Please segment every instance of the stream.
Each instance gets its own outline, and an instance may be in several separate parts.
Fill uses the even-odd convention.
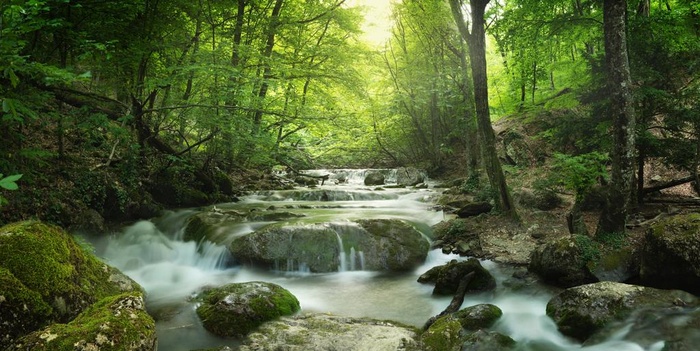
[[[449,304],[451,297],[432,297],[432,285],[417,284],[416,279],[430,268],[462,257],[444,254],[439,250],[430,251],[424,264],[407,273],[374,272],[362,270],[362,254],[352,252],[342,258],[335,273],[310,273],[303,265],[292,271],[265,271],[234,265],[225,245],[237,237],[247,234],[274,222],[247,222],[225,225],[217,231],[217,243],[205,242],[199,244],[182,240],[186,220],[201,209],[184,209],[166,213],[149,221],[137,222],[106,238],[93,241],[97,254],[141,284],[146,289],[149,312],[156,318],[159,350],[184,351],[228,345],[235,349],[239,341],[217,337],[204,330],[195,312],[195,305],[188,300],[200,287],[222,285],[234,282],[265,281],[278,284],[290,291],[298,298],[303,312],[320,312],[346,316],[393,320],[420,327],[432,316],[438,314]],[[298,188],[294,190],[261,192],[244,197],[237,203],[216,204],[216,208],[243,211],[257,211],[273,206],[306,216],[291,220],[302,223],[342,222],[355,219],[378,218],[396,218],[409,222],[430,239],[431,226],[449,217],[431,207],[440,189],[375,188],[362,185],[365,171],[344,170],[340,171],[317,171],[317,174],[339,173],[347,181],[336,185],[333,177],[317,188]],[[538,285],[514,288],[509,283],[514,269],[489,261],[482,261],[482,265],[488,269],[497,280],[497,288],[491,292],[467,296],[462,307],[483,303],[491,303],[500,307],[504,313],[493,329],[516,339],[521,350],[541,351],[570,350],[658,351],[664,347],[662,341],[646,349],[634,343],[623,340],[627,332],[624,326],[603,343],[585,347],[559,333],[554,323],[545,313],[545,306],[553,294],[547,287]],[[387,184],[395,180],[395,174],[387,170]]]

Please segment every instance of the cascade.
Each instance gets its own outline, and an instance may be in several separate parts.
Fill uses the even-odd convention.
[[[319,170],[317,174],[342,174],[349,182],[339,185],[327,184],[320,188],[279,192],[262,192],[242,198],[240,203],[217,204],[218,209],[243,213],[262,212],[271,207],[305,216],[288,220],[297,223],[328,223],[337,234],[338,272],[319,274],[310,273],[305,263],[289,259],[276,262],[276,271],[265,271],[241,266],[228,267],[231,258],[225,246],[205,241],[199,243],[182,241],[187,218],[200,210],[175,211],[150,221],[141,221],[127,227],[118,235],[111,236],[104,245],[94,245],[102,250],[98,254],[142,285],[147,292],[149,309],[164,309],[176,317],[158,319],[157,328],[160,348],[174,351],[209,348],[227,345],[236,347],[236,341],[212,338],[201,326],[194,312],[193,303],[187,298],[203,286],[260,280],[282,285],[299,299],[303,312],[320,312],[352,317],[366,317],[384,320],[392,320],[419,327],[429,318],[440,312],[449,304],[451,297],[432,297],[432,286],[416,283],[417,278],[431,268],[462,257],[444,254],[438,250],[430,251],[425,262],[414,271],[400,274],[364,271],[364,255],[355,241],[353,231],[358,229],[349,221],[360,219],[396,218],[411,222],[429,237],[430,227],[445,218],[443,212],[430,210],[430,202],[436,192],[432,189],[414,190],[403,189],[367,190],[359,180],[367,170]],[[623,328],[602,343],[583,346],[561,335],[552,321],[545,314],[546,303],[553,295],[547,288],[534,285],[512,292],[503,282],[512,276],[512,269],[485,260],[483,264],[496,278],[499,288],[493,292],[466,296],[463,307],[485,302],[498,305],[505,313],[493,329],[515,338],[521,351],[571,351],[575,350],[602,351],[660,351],[664,345],[661,341],[646,348],[623,339],[628,332]],[[241,223],[223,224],[217,230],[217,243],[230,243],[232,239],[284,220],[250,222],[243,219]],[[332,201],[320,201],[319,191],[326,191]]]

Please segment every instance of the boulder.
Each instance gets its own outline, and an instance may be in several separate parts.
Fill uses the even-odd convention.
[[[69,234],[57,227],[34,221],[28,221],[6,225],[0,229],[0,287],[0,314],[4,323],[0,323],[0,349],[6,347],[15,338],[54,322],[66,323],[70,321],[95,302],[109,296],[119,295],[124,292],[141,291],[140,286],[117,270],[100,261],[94,256],[81,248]]]
[[[421,336],[421,342],[425,351],[438,351],[487,350],[500,351],[513,349],[516,345],[514,340],[507,336],[491,331],[486,331],[481,328],[489,328],[503,314],[497,306],[484,304],[466,308],[456,313],[444,316],[436,320]]]
[[[332,272],[345,269],[352,269],[352,262],[355,262],[355,269],[362,269],[380,271],[406,271],[425,261],[430,244],[416,229],[401,220],[377,219],[375,220],[359,220],[354,223],[342,224],[326,224],[279,226],[272,226],[236,239],[229,246],[232,256],[240,262],[268,269],[287,270],[307,269],[312,272]],[[364,267],[359,266],[364,261]]]
[[[205,289],[196,298],[202,302],[196,311],[206,329],[214,334],[221,336],[243,337],[265,322],[270,321],[282,316],[292,315],[300,309],[299,301],[290,292],[278,285],[265,282],[231,283],[220,287]]]
[[[465,261],[461,261],[453,260],[444,265],[435,267],[423,274],[418,279],[418,283],[434,283],[435,285],[433,292],[434,295],[454,295],[462,278],[471,272],[476,273],[467,286],[467,292],[476,292],[492,290],[497,286],[494,277],[484,268],[476,258],[471,258]]]
[[[597,280],[588,267],[587,264],[591,258],[587,257],[585,254],[588,247],[584,248],[581,243],[586,243],[591,242],[589,238],[581,236],[566,236],[546,243],[537,247],[531,254],[528,270],[536,274],[547,283],[560,287],[568,288],[574,286],[596,282]]]
[[[492,205],[486,202],[476,202],[470,203],[465,205],[457,210],[457,215],[461,218],[465,218],[470,217],[477,216],[481,214],[488,213],[493,209]]]
[[[274,350],[297,351],[324,351],[328,350],[361,351],[369,350],[376,351],[416,351],[421,350],[416,340],[417,336],[415,328],[405,326],[389,321],[382,321],[364,318],[339,317],[326,314],[307,314],[299,316],[282,318],[278,320],[266,323],[256,331],[250,334],[239,349],[241,351],[263,351]]]
[[[659,288],[670,289],[681,289],[696,294],[700,294],[700,213],[674,216],[660,221],[654,225],[646,232],[644,246],[641,253],[640,277],[643,284]]]
[[[371,172],[369,172],[365,175],[364,184],[364,185],[369,186],[380,185],[384,185],[385,181],[385,177],[382,173],[375,171]]]
[[[306,225],[304,226],[272,226],[238,238],[229,245],[229,249],[235,260],[241,263],[268,269],[291,271],[306,268],[312,272],[318,273],[339,271],[339,251],[338,236],[336,232],[327,226],[319,225]]]
[[[508,336],[492,331],[479,330],[467,336],[461,346],[460,351],[501,351],[516,350],[517,343]]]
[[[474,331],[491,327],[502,315],[502,311],[499,307],[492,304],[478,304],[464,308],[459,311],[454,313],[454,317],[458,319],[463,329]]]
[[[464,335],[460,321],[455,316],[450,314],[439,318],[424,332],[421,335],[420,339],[423,346],[423,350],[428,351],[459,351],[463,341]]]
[[[599,282],[570,288],[551,299],[547,305],[546,312],[554,321],[563,334],[583,341],[612,322],[623,320],[629,316],[634,310],[649,309],[655,309],[660,315],[665,311],[676,309],[680,306],[698,305],[697,298],[691,294],[678,290],[664,290],[612,282]]]
[[[401,167],[396,170],[396,181],[398,185],[409,186],[414,186],[424,182],[426,179],[424,172],[414,168],[407,168]]]
[[[38,351],[62,351],[85,350],[118,351],[155,351],[157,347],[155,322],[145,310],[143,297],[140,291],[107,297],[92,305],[67,324],[53,324],[20,338],[11,344],[7,351],[33,350]]]

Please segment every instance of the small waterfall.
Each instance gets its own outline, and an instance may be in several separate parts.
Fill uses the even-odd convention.
[[[350,247],[349,254],[346,252],[343,241],[340,235],[340,233],[336,233],[338,241],[339,253],[339,260],[338,271],[341,272],[364,270],[365,268],[365,264],[364,253],[361,251],[357,251],[354,246]]]
[[[230,258],[228,250],[223,246],[219,246],[206,241],[199,244],[192,242],[184,242],[165,235],[152,221],[140,221],[127,228],[121,235],[110,237],[105,251],[102,255],[107,262],[123,271],[146,289],[150,296],[158,296],[160,301],[166,302],[179,300],[187,296],[202,286],[217,283],[216,275],[224,271],[224,265]]]
[[[336,233],[338,242],[339,258],[338,272],[343,272],[347,271],[347,266],[346,255],[342,239],[339,233]]]

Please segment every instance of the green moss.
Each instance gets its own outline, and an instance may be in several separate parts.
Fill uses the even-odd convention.
[[[461,343],[461,336],[462,326],[459,320],[450,315],[442,317],[435,321],[421,336],[421,341],[423,345],[423,349],[427,351],[444,351],[459,350]]]
[[[0,350],[3,350],[11,344],[11,341],[20,336],[37,329],[45,325],[50,321],[53,310],[50,306],[43,301],[40,294],[29,289],[6,269],[0,267],[0,322]]]
[[[454,315],[460,322],[463,328],[469,330],[477,330],[491,327],[503,314],[500,308],[491,304],[480,304],[465,308],[455,313]]]
[[[17,341],[10,350],[22,350],[29,349],[37,351],[49,350],[56,351],[89,350],[112,351],[135,350],[150,350],[155,348],[155,322],[143,309],[144,305],[142,295],[138,293],[127,293],[125,294],[104,298],[91,306],[68,324],[54,324],[26,336]]]
[[[263,323],[285,315],[295,314],[300,308],[298,300],[287,290],[275,284],[262,282],[247,282],[230,284],[203,292],[199,297],[204,302],[197,309],[197,313],[207,330],[217,335],[224,336],[243,336],[255,329]]]
[[[61,322],[67,322],[76,316],[89,305],[102,298],[123,293],[123,287],[110,281],[114,272],[110,267],[84,251],[69,234],[57,227],[33,221],[26,221],[3,226],[0,230],[0,266],[5,268],[29,289],[39,294],[44,302],[53,308],[52,319]],[[141,289],[134,282],[131,289]]]

